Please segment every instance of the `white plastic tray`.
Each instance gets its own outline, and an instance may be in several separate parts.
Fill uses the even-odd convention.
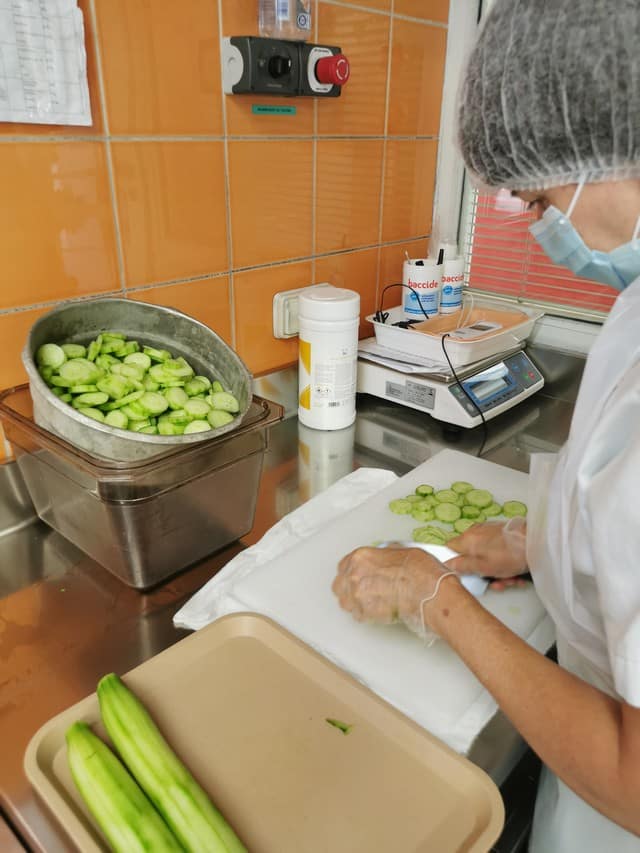
[[[542,316],[543,312],[519,306],[518,311],[527,315],[527,319],[520,323],[476,340],[458,340],[447,338],[445,344],[447,353],[454,367],[463,367],[521,346],[531,333],[536,320]],[[431,335],[391,325],[404,319],[402,306],[388,309],[389,314],[386,323],[377,322],[373,314],[366,318],[373,325],[377,342],[381,346],[411,355],[429,359],[444,365],[447,363],[442,348],[442,337],[440,333]],[[464,321],[465,309],[457,316]]]

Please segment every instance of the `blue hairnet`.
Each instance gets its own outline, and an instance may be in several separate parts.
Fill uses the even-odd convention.
[[[617,180],[640,177],[640,0],[496,0],[481,28],[480,35],[469,60],[461,92],[459,110],[459,139],[465,163],[475,182],[486,187],[533,190],[586,181]]]

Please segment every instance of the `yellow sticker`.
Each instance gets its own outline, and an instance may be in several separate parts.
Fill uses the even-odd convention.
[[[305,341],[301,339],[299,341],[299,354],[300,360],[306,371],[309,375],[311,372],[311,346],[310,342]]]
[[[310,411],[310,387],[308,384],[303,390],[300,394],[299,398],[300,406]]]

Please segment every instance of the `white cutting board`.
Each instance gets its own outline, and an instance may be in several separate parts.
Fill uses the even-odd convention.
[[[491,491],[499,503],[512,499],[527,502],[528,475],[456,451],[444,450],[394,483],[271,562],[264,565],[228,590],[236,607],[265,614],[315,648],[458,751],[465,752],[497,708],[491,697],[452,650],[441,640],[429,647],[401,625],[381,626],[359,623],[339,608],[330,588],[340,559],[351,550],[381,540],[410,540],[413,529],[420,525],[409,516],[394,515],[388,508],[389,501],[411,493],[424,482],[443,489],[456,480],[465,480]],[[487,591],[480,601],[510,628],[543,652],[553,643],[553,628],[532,586],[499,592]]]

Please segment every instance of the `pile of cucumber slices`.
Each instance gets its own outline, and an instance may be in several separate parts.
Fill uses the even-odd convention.
[[[506,518],[525,517],[527,513],[527,506],[520,501],[510,500],[501,505],[496,502],[492,493],[485,489],[480,489],[465,481],[456,481],[447,489],[436,490],[433,486],[427,484],[419,485],[414,493],[403,498],[392,500],[389,504],[389,509],[396,514],[411,516],[416,522],[439,522],[439,524],[430,524],[414,529],[413,540],[417,542],[441,545],[458,535],[463,533],[474,524],[502,516]]]
[[[239,411],[239,401],[224,389],[220,382],[197,374],[183,357],[174,358],[168,350],[143,345],[120,332],[103,332],[86,347],[75,343],[46,343],[36,351],[36,361],[40,374],[56,396],[87,417],[111,427],[151,435],[177,436],[210,431],[232,422]]]

